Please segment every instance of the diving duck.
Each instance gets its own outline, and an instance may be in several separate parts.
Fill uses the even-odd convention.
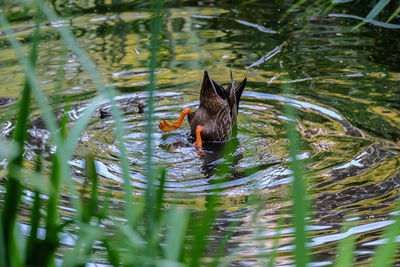
[[[230,72],[231,82],[226,88],[226,89],[211,79],[207,71],[204,71],[204,76],[200,92],[200,103],[196,111],[192,111],[188,108],[184,109],[177,121],[171,123],[165,120],[159,124],[159,127],[162,131],[167,132],[174,130],[180,127],[185,116],[188,115],[188,119],[191,130],[191,134],[196,140],[193,146],[201,150],[203,141],[221,141],[226,140],[232,135],[232,130],[236,123],[238,113],[239,103],[242,93],[246,85],[246,79],[245,77],[241,83],[235,83],[232,76],[232,72]]]

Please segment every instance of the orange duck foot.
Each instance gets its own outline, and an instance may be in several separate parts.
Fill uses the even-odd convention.
[[[162,131],[167,132],[172,131],[179,128],[181,125],[185,116],[186,115],[190,113],[192,111],[188,108],[185,108],[182,112],[180,116],[176,122],[171,123],[166,120],[163,120],[165,121],[159,123],[159,127]]]
[[[180,127],[180,124],[177,122],[175,122],[171,123],[166,120],[163,120],[165,121],[159,123],[159,127],[162,131],[167,132],[172,131]]]
[[[197,149],[200,150],[202,150],[202,144],[201,133],[203,130],[202,126],[200,125],[198,125],[196,129],[196,139],[195,143],[191,144]]]

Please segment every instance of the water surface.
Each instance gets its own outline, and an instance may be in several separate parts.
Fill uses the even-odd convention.
[[[227,156],[233,161],[222,182],[214,172],[223,159],[223,144],[206,144],[203,156],[195,152],[187,121],[178,131],[163,133],[154,122],[154,166],[168,166],[165,201],[201,212],[207,204],[207,196],[215,189],[219,188],[217,231],[212,236],[211,249],[223,235],[232,221],[239,222],[229,243],[228,252],[235,252],[235,265],[262,265],[267,261],[276,235],[280,236],[278,265],[291,264],[293,230],[286,220],[278,231],[278,218],[289,218],[292,203],[288,200],[292,181],[287,149],[285,104],[293,106],[297,113],[296,128],[301,136],[299,158],[304,159],[307,187],[315,214],[308,228],[314,263],[320,266],[331,264],[335,257],[337,242],[351,234],[356,234],[356,253],[358,262],[368,261],[376,244],[381,243],[381,229],[393,222],[388,219],[399,193],[400,172],[400,76],[399,31],[368,25],[354,31],[350,30],[358,21],[338,16],[320,16],[312,10],[300,10],[282,21],[281,6],[256,2],[239,6],[222,1],[206,3],[185,1],[167,3],[163,20],[155,102],[154,120],[175,120],[184,107],[196,109],[203,72],[206,68],[214,80],[223,84],[229,83],[229,69],[238,81],[247,76],[248,82],[241,102],[238,121],[238,134],[229,141],[235,150]],[[123,4],[73,7],[69,14],[63,13],[65,21],[42,25],[38,71],[42,85],[59,115],[66,110],[66,102],[70,102],[69,120],[72,125],[97,93],[96,88],[73,53],[66,51],[55,28],[59,24],[69,24],[80,43],[90,55],[107,82],[117,88],[117,100],[123,112],[126,131],[125,137],[135,195],[142,195],[146,186],[145,167],[145,117],[147,98],[151,9],[145,4],[127,2]],[[71,163],[76,181],[82,183],[83,155],[92,152],[96,157],[101,193],[111,193],[115,208],[123,208],[122,176],[118,158],[119,154],[112,117],[101,118],[100,111],[110,111],[109,103],[103,102],[82,137]],[[23,83],[23,71],[4,36],[0,36],[0,96],[7,100],[1,102],[0,115],[5,118],[10,118],[10,102],[19,97]],[[49,152],[48,134],[36,109],[33,113],[26,158],[32,166],[36,148]],[[12,23],[12,28],[27,41],[24,47],[28,52],[34,23],[27,14]],[[15,122],[11,119],[5,119],[1,131],[4,136],[8,136]],[[66,217],[73,217],[69,202],[63,200],[61,214]],[[64,77],[61,90],[56,78],[61,68]],[[350,221],[355,225],[343,233],[344,220]],[[24,191],[28,202],[33,193]],[[66,233],[65,246],[72,245]],[[139,102],[145,106],[143,114],[138,107]],[[282,85],[290,90],[282,94]],[[100,248],[99,261],[103,258]]]

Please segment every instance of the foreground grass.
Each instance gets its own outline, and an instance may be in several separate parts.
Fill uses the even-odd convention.
[[[98,96],[93,99],[83,114],[68,132],[66,117],[58,123],[55,115],[51,110],[49,102],[41,89],[35,70],[39,37],[39,26],[43,17],[57,22],[59,18],[52,8],[45,3],[39,1],[33,8],[37,9],[36,20],[36,28],[29,56],[25,56],[19,42],[15,37],[4,14],[0,10],[0,23],[25,70],[26,80],[19,104],[18,113],[11,143],[16,153],[6,153],[6,149],[2,149],[3,154],[7,154],[8,165],[5,197],[0,216],[0,266],[54,266],[56,261],[56,253],[61,245],[59,236],[72,226],[76,228],[77,237],[73,246],[62,258],[62,264],[66,266],[82,266],[91,261],[95,242],[100,242],[107,252],[107,262],[115,266],[154,266],[179,266],[184,265],[199,266],[204,264],[203,259],[207,251],[207,237],[211,235],[217,213],[218,190],[207,197],[208,207],[196,218],[188,211],[177,207],[163,208],[164,185],[167,173],[166,169],[153,170],[152,165],[152,99],[156,83],[154,72],[157,68],[157,62],[163,10],[163,1],[155,1],[152,25],[149,92],[147,118],[146,174],[148,185],[144,196],[136,202],[133,197],[124,138],[124,129],[122,119],[114,98],[114,89],[106,85],[85,51],[81,49],[70,30],[66,26],[57,28],[66,46],[77,55],[86,72],[90,74],[98,89]],[[105,99],[111,102],[124,181],[123,186],[125,207],[123,213],[124,221],[114,219],[116,214],[109,210],[109,199],[97,191],[98,180],[94,156],[87,154],[85,170],[86,182],[83,189],[78,194],[68,162],[71,158],[80,136],[88,124],[98,104]],[[293,218],[292,223],[295,230],[294,241],[294,260],[297,266],[304,266],[313,260],[308,257],[306,223],[309,215],[302,163],[297,157],[299,150],[298,137],[295,126],[296,116],[293,109],[289,105],[286,110],[287,116],[292,119],[287,126],[288,149],[291,161],[290,167],[293,172]],[[23,163],[24,145],[28,126],[29,108],[33,96],[39,105],[47,127],[51,133],[52,142],[58,148],[52,155],[51,173],[48,178],[41,174],[41,152],[38,155],[35,172],[26,170]],[[391,264],[395,249],[395,239],[399,230],[400,218],[396,214],[395,221],[385,232],[387,242],[379,247],[372,263],[379,266]],[[19,227],[18,212],[21,202],[21,194],[25,187],[34,193],[29,222],[31,228],[28,236],[23,237]],[[351,265],[354,257],[354,237],[350,237],[339,244],[337,266]],[[66,188],[76,216],[69,220],[61,220],[58,215],[59,211],[59,200],[62,188]],[[226,255],[226,245],[234,231],[227,231],[224,237],[213,255],[212,265],[228,265],[233,258]],[[227,171],[227,163],[221,164],[216,173],[222,177]],[[29,186],[23,183],[23,177],[27,173],[33,178]],[[106,220],[112,222],[113,228],[105,231],[103,225]],[[275,252],[271,254],[268,265],[272,267],[277,256]],[[45,237],[39,237],[38,230],[43,223],[45,230]],[[234,149],[233,145],[226,147],[226,155]],[[40,194],[48,196],[47,200],[41,199]],[[276,248],[279,241],[279,235],[274,242]],[[157,179],[159,186],[154,186]],[[284,87],[283,92],[289,89]]]
[[[0,266],[54,266],[56,252],[61,246],[59,234],[67,231],[66,227],[74,225],[78,230],[73,249],[63,256],[63,266],[80,266],[91,260],[94,242],[101,242],[107,252],[108,262],[115,266],[147,266],[160,265],[177,266],[181,263],[190,263],[194,266],[199,266],[206,249],[206,236],[210,234],[209,228],[215,216],[215,205],[210,205],[202,217],[196,217],[196,223],[192,223],[196,229],[194,237],[196,241],[188,246],[186,238],[190,217],[189,212],[175,207],[163,209],[164,182],[166,177],[166,169],[154,172],[151,160],[152,156],[152,93],[155,87],[155,71],[157,67],[158,42],[161,25],[161,13],[163,9],[163,1],[155,1],[154,6],[155,13],[152,22],[152,44],[150,66],[150,79],[147,118],[147,155],[146,174],[148,184],[145,195],[136,203],[133,198],[124,139],[124,129],[119,111],[114,100],[114,89],[105,85],[91,60],[79,46],[70,30],[66,27],[59,27],[58,30],[66,46],[78,56],[82,65],[96,83],[99,93],[92,101],[84,113],[67,134],[66,127],[67,122],[64,118],[59,125],[41,89],[35,71],[40,18],[45,17],[52,21],[59,20],[58,16],[46,3],[40,2],[36,4],[37,22],[30,57],[24,56],[21,45],[12,32],[4,14],[0,10],[0,23],[25,70],[26,76],[26,84],[22,94],[16,126],[12,140],[16,145],[17,154],[8,156],[8,170],[5,199],[0,216]],[[120,154],[120,159],[124,179],[125,223],[115,219],[115,214],[107,209],[109,201],[97,192],[98,178],[93,156],[86,156],[86,183],[80,195],[76,190],[68,161],[72,156],[80,135],[84,131],[98,104],[102,99],[108,99],[112,105],[112,112],[115,123]],[[21,200],[21,193],[24,186],[21,179],[21,174],[24,170],[23,161],[24,145],[28,123],[30,101],[32,93],[36,99],[42,112],[46,125],[57,148],[52,157],[50,184],[45,183],[47,178],[40,174],[41,164],[40,152],[37,162],[35,188],[28,188],[35,192],[29,223],[31,229],[28,237],[24,238],[18,225],[17,213]],[[71,220],[60,220],[58,215],[61,187],[66,187],[76,214]],[[102,225],[103,220],[112,221],[113,229],[105,233]],[[45,239],[39,238],[38,231],[42,221],[45,222]],[[45,204],[39,194],[45,194],[49,197]],[[156,178],[159,182],[159,187],[154,186]],[[44,204],[46,209],[41,209]]]

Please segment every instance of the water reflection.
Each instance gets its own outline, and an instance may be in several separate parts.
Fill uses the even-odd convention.
[[[311,199],[316,213],[307,230],[312,238],[309,245],[316,253],[315,265],[330,264],[335,258],[337,242],[352,233],[357,236],[357,261],[368,260],[375,244],[380,241],[382,227],[392,223],[387,219],[397,198],[400,179],[400,128],[398,38],[397,32],[382,32],[377,28],[363,28],[363,32],[351,32],[352,23],[339,17],[322,17],[313,15],[304,20],[297,15],[279,23],[279,7],[272,3],[252,2],[236,7],[226,1],[215,2],[216,7],[201,6],[193,1],[172,2],[165,12],[155,100],[155,119],[176,119],[183,107],[195,108],[198,104],[198,95],[203,70],[208,69],[216,80],[229,81],[226,73],[231,69],[236,75],[248,77],[248,86],[242,97],[238,120],[238,133],[229,142],[205,144],[204,155],[195,154],[187,123],[175,132],[166,134],[159,131],[157,124],[153,125],[154,166],[168,166],[165,200],[197,211],[206,208],[211,194],[219,194],[217,227],[210,250],[216,246],[233,221],[237,223],[227,253],[236,252],[235,265],[263,264],[272,251],[278,251],[278,265],[291,264],[293,230],[287,222],[292,204],[288,200],[292,178],[288,165],[286,124],[289,119],[284,112],[284,105],[293,105],[298,116],[296,123],[301,145],[299,158],[303,159]],[[135,195],[142,195],[146,186],[144,173],[145,153],[145,115],[139,111],[139,104],[143,104],[146,113],[150,24],[151,10],[148,3],[127,2],[123,4],[110,4],[98,0],[85,9],[78,2],[70,3],[74,16],[67,16],[80,43],[84,45],[107,81],[118,89],[117,101],[124,115],[131,181]],[[53,107],[59,115],[64,112],[66,99],[72,99],[68,113],[71,125],[77,120],[97,92],[75,55],[69,52],[62,56],[62,46],[53,24],[44,24],[41,29],[42,38],[38,71],[47,95],[60,95],[59,101],[54,97]],[[124,206],[122,198],[122,178],[112,117],[106,115],[110,110],[109,103],[102,103],[94,117],[81,139],[71,163],[76,181],[82,183],[83,155],[89,151],[95,155],[101,191],[112,194],[112,208],[119,209]],[[9,136],[15,123],[5,115],[18,96],[23,82],[22,71],[4,38],[0,35],[0,114],[5,118],[0,131],[2,136]],[[48,143],[48,133],[35,109],[31,122],[27,147],[27,161],[32,164],[36,149],[46,149],[44,164],[49,164],[51,148]],[[13,22],[12,28],[29,41],[33,24],[28,17]],[[57,91],[56,72],[61,67],[65,72],[62,91]],[[342,234],[343,219],[350,215],[356,225]],[[66,197],[62,203],[62,216],[74,216]],[[290,91],[283,96],[280,86],[284,82]],[[272,243],[275,236],[282,237],[277,247]],[[220,168],[225,168],[221,180],[217,174]],[[256,202],[250,199],[255,195],[260,197]],[[226,155],[226,146],[231,148]]]
[[[206,178],[208,178],[212,175],[214,175],[218,168],[224,168],[228,173],[224,174],[230,179],[234,178],[231,172],[235,169],[239,161],[243,156],[239,148],[240,143],[236,135],[226,142],[209,142],[204,144],[204,153],[201,157],[203,162],[202,167],[202,171],[205,175]]]

